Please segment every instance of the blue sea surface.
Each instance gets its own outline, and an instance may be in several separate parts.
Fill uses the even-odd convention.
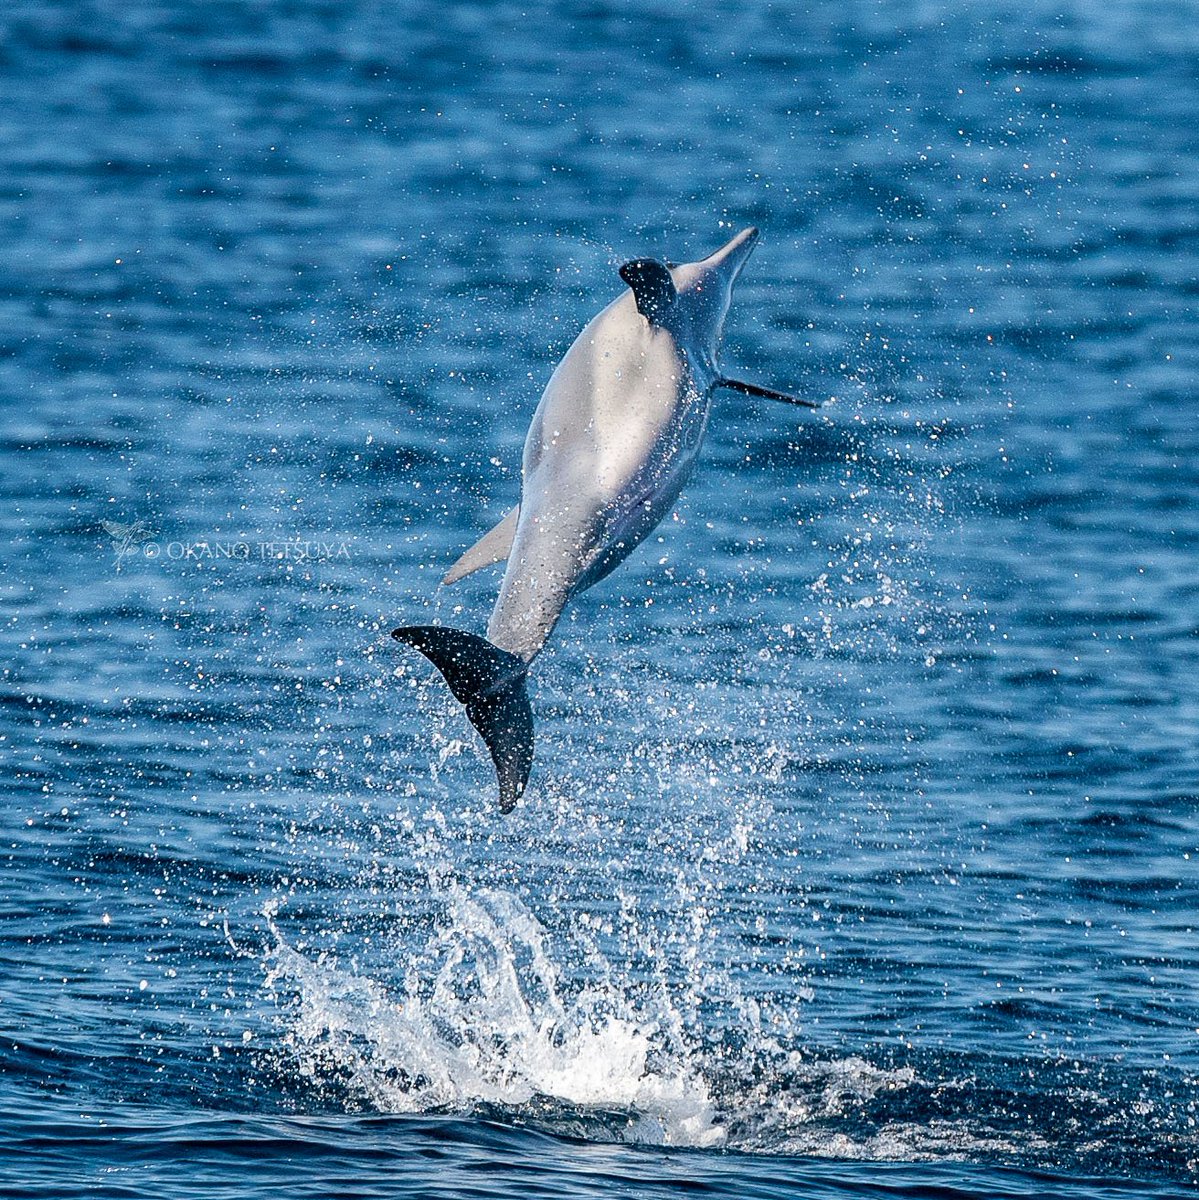
[[[903,1197],[1104,1199],[1190,1195],[1199,1179],[1199,21],[1184,2],[934,4],[923,0],[493,3],[374,0],[7,0],[0,10],[0,764],[0,1195],[8,1197]],[[518,500],[523,436],[548,375],[585,322],[617,294],[627,258],[701,258],[749,223],[764,230],[729,315],[723,361],[729,372],[826,402],[817,413],[720,392],[699,466],[672,515],[614,575],[573,602],[531,677],[538,755],[522,805],[501,817],[489,757],[433,668],[387,634],[402,622],[484,629],[501,568],[439,588],[446,567]]]

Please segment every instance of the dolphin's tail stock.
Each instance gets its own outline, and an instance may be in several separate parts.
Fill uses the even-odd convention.
[[[506,813],[513,809],[525,788],[533,760],[533,719],[525,684],[528,666],[522,659],[498,647],[484,638],[452,628],[437,626],[413,626],[394,629],[391,636],[419,650],[439,669],[456,700],[465,705],[467,715],[487,746],[496,768],[500,792],[500,810]]]

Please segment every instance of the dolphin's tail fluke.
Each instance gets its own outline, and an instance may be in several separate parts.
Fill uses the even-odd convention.
[[[466,714],[487,745],[497,770],[501,811],[510,812],[524,791],[533,760],[533,720],[526,688],[527,664],[520,658],[475,635],[443,626],[413,626],[394,629],[391,636],[418,649],[439,669],[455,698],[466,706]]]

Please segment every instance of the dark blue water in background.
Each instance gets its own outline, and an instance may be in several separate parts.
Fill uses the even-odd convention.
[[[1199,421],[1199,25],[1187,3],[830,3],[486,5],[307,0],[8,0],[0,13],[0,364],[3,827],[0,831],[0,1178],[3,1195],[612,1196],[616,1195],[1060,1197],[1179,1196],[1199,1178]],[[588,318],[619,291],[618,264],[635,255],[699,258],[749,222],[764,228],[729,321],[724,361],[739,374],[834,401],[817,415],[721,394],[702,461],[674,516],[610,579],[574,603],[534,676],[539,758],[522,808],[499,818],[490,763],[438,679],[386,636],[393,624],[434,619],[482,630],[499,573],[437,591],[443,569],[516,500],[523,433],[553,365]]]

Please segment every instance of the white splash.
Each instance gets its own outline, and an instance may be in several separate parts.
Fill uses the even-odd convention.
[[[385,984],[324,955],[311,959],[290,946],[273,912],[267,914],[275,939],[267,985],[278,994],[293,992],[287,1043],[303,1076],[346,1079],[364,1103],[385,1112],[462,1111],[490,1103],[514,1109],[548,1100],[579,1109],[600,1111],[618,1119],[613,1137],[665,1145],[715,1146],[725,1139],[708,1086],[672,1033],[673,1013],[644,1011],[610,980],[566,992],[547,946],[547,931],[518,897],[499,891],[468,892],[453,883],[443,893],[446,917],[408,968],[401,986]]]

